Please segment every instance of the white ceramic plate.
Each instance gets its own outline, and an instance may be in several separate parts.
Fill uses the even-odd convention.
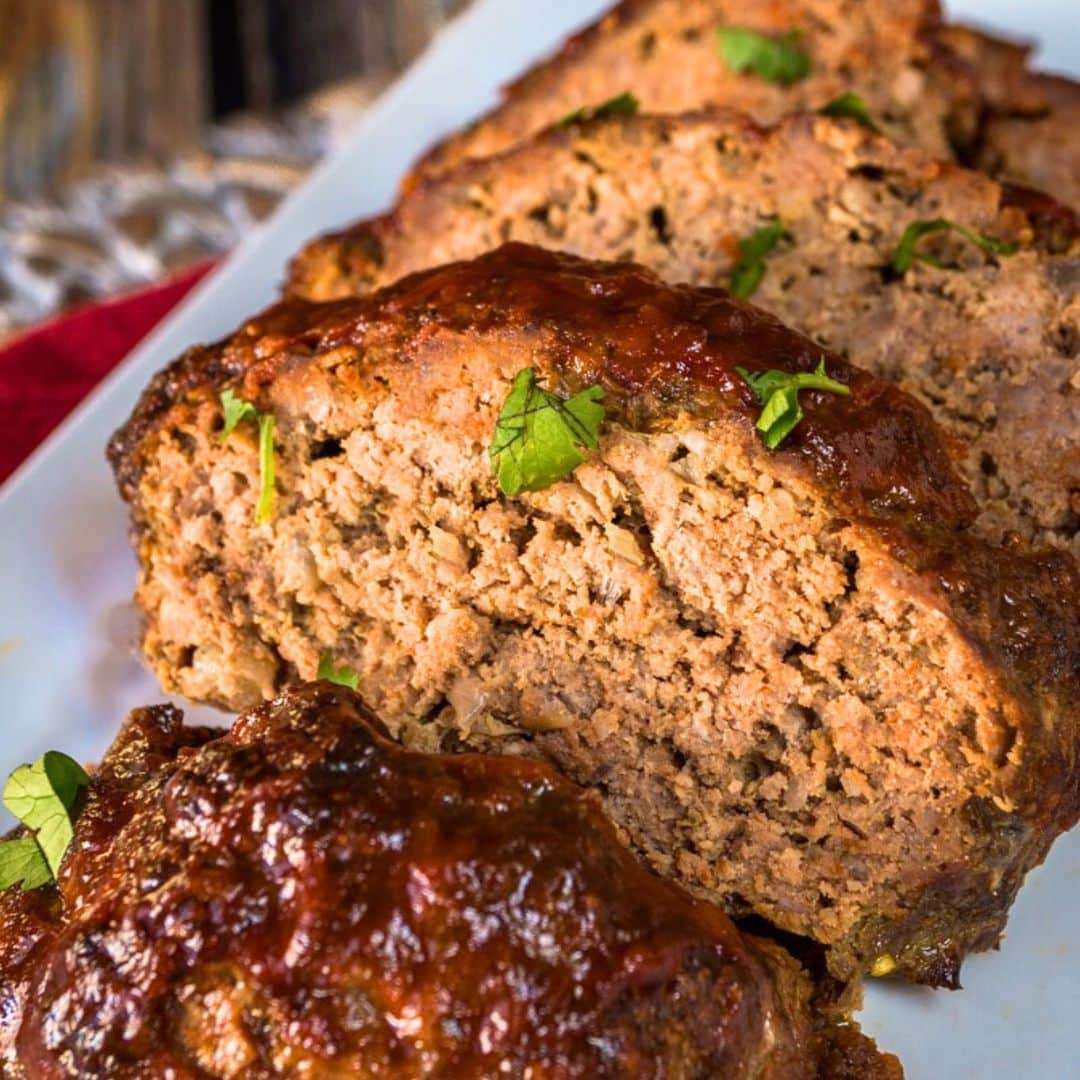
[[[126,518],[102,454],[108,435],[123,421],[150,376],[190,343],[215,339],[273,299],[287,259],[309,236],[387,205],[404,170],[435,138],[490,105],[499,86],[607,5],[609,0],[482,0],[442,34],[427,54],[367,113],[345,145],[207,282],[62,426],[0,493],[0,774],[54,746],[89,760],[100,754],[128,708],[162,699],[159,689],[135,659],[129,598],[135,569],[126,541]],[[888,985],[871,986],[862,1020],[883,1046],[900,1054],[911,1080],[1032,1077],[1041,1080],[1080,1080],[1080,831],[1059,842],[1046,866],[1033,873],[1014,911],[1001,953],[972,958],[964,969],[965,992],[954,994]],[[953,6],[956,13],[1047,42],[1044,60],[1061,71],[1080,69],[1080,25],[1075,0],[1031,0],[1020,10],[1012,0],[970,0]],[[190,708],[187,715],[219,723],[221,715]]]

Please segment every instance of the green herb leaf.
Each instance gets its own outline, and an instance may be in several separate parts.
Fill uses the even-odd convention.
[[[997,255],[1009,255],[1016,252],[1017,245],[984,235],[947,219],[917,220],[906,228],[895,250],[892,261],[892,268],[898,274],[905,274],[917,260],[942,269],[943,264],[936,258],[918,251],[917,246],[922,238],[931,234],[950,230],[957,232],[989,253]]]
[[[738,245],[739,258],[732,272],[729,291],[732,296],[741,299],[747,299],[756,292],[764,276],[766,267],[765,258],[775,247],[785,233],[785,226],[779,217],[774,217],[765,225],[758,229],[748,237],[740,241]]]
[[[236,397],[232,390],[225,390],[219,395],[226,420],[218,441],[224,442],[242,420],[249,419],[257,422],[259,436],[260,494],[255,513],[255,522],[261,524],[269,521],[272,517],[275,486],[274,432],[275,422],[273,414],[260,412],[250,403]]]
[[[726,64],[736,73],[752,71],[768,82],[784,85],[791,85],[805,78],[811,72],[811,62],[805,51],[797,45],[803,35],[798,30],[790,31],[777,38],[771,38],[749,28],[717,27],[720,55]]]
[[[358,674],[352,669],[346,665],[335,667],[333,657],[329,654],[323,654],[320,659],[317,672],[317,679],[348,687],[354,691],[358,689],[360,679]]]
[[[632,116],[638,113],[641,104],[638,99],[632,92],[624,92],[597,106],[580,108],[566,115],[555,126],[559,128],[567,128],[579,123],[598,118],[616,116]]]
[[[881,134],[881,129],[871,118],[864,100],[859,95],[852,92],[845,92],[832,100],[818,110],[821,115],[832,117],[844,117],[853,119],[865,128],[875,133]]]
[[[599,400],[603,395],[602,387],[592,386],[566,400],[540,387],[534,368],[526,368],[516,375],[499,416],[489,452],[492,468],[504,493],[513,497],[523,491],[540,491],[566,477],[586,459],[582,449],[596,449],[605,411]]]
[[[274,439],[275,422],[273,414],[263,413],[258,415],[260,478],[261,493],[256,508],[255,521],[260,524],[267,522],[271,519],[273,511],[273,501],[275,490],[275,472]]]
[[[753,372],[738,366],[737,372],[750,387],[763,406],[756,427],[768,449],[775,449],[791,432],[804,416],[797,396],[800,390],[812,390],[825,391],[845,396],[851,395],[849,387],[827,376],[823,357],[812,373],[790,373],[774,369],[762,372]]]
[[[55,751],[49,751],[31,765],[20,766],[11,775],[3,791],[3,804],[33,834],[51,873],[55,877],[63,857],[73,838],[71,811],[82,788],[89,783],[89,777],[78,763],[66,755]]]
[[[53,875],[38,843],[33,837],[19,837],[0,842],[0,891],[18,884],[25,891],[37,888],[54,880]]]
[[[224,415],[224,425],[219,435],[219,441],[224,442],[243,419],[256,419],[259,413],[251,403],[237,397],[232,389],[227,389],[220,394],[220,399]]]

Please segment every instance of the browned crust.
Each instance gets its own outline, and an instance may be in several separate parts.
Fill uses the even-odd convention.
[[[960,158],[999,177],[1051,191],[1057,198],[1074,207],[1080,207],[1080,147],[1075,136],[1080,122],[1080,83],[1066,77],[1035,71],[1029,67],[1032,42],[1000,37],[963,24],[943,25],[938,35],[944,46],[967,64],[977,82],[984,103],[976,137],[972,145],[960,149]]]
[[[676,1060],[692,1076],[716,1075],[793,1080],[901,1077],[896,1058],[881,1054],[842,1013],[814,1015],[809,978],[780,946],[742,934],[719,911],[646,872],[622,846],[594,800],[539,762],[471,754],[445,757],[407,753],[389,740],[357,694],[326,682],[297,687],[239,719],[229,734],[182,728],[180,713],[166,706],[136,711],[94,776],[58,886],[0,894],[0,983],[9,991],[0,1032],[0,1072],[12,1078],[102,1074],[129,1077],[176,1072],[237,1076],[235,1055],[261,1044],[291,1048],[328,1075],[360,1053],[385,1076],[409,1076],[408,1046],[378,1038],[379,1023],[348,1025],[332,1005],[361,985],[376,1012],[401,989],[444,1016],[446,994],[461,1025],[480,1024],[500,983],[481,985],[435,959],[453,956],[463,929],[485,923],[472,951],[513,988],[517,1007],[507,1013],[520,1056],[561,1061],[567,1075],[657,1076],[658,1063]],[[452,1071],[479,1075],[492,1057],[479,1040],[465,1041],[452,1025],[442,1037],[433,1021],[425,1051]],[[611,1039],[622,1069],[592,1073],[600,1033]],[[243,1075],[282,1075],[289,1069],[251,1058]],[[252,1008],[252,1025],[229,1023],[229,1001]],[[292,927],[303,927],[300,960],[284,959],[297,940]],[[325,1011],[310,1007],[313,985],[328,999]],[[108,944],[124,942],[128,963],[118,964]],[[560,927],[557,958],[544,938]],[[184,949],[176,949],[176,925],[186,927]],[[277,848],[276,828],[290,839]]]
[[[603,384],[608,410],[631,428],[650,429],[683,407],[709,416],[734,412],[746,420],[756,417],[760,406],[735,367],[810,370],[824,357],[829,374],[849,384],[852,396],[816,395],[800,428],[778,453],[801,461],[850,513],[880,522],[959,530],[974,518],[973,498],[956,476],[940,434],[925,409],[896,386],[856,368],[765,313],[718,290],[664,285],[653,273],[632,264],[598,263],[519,244],[509,244],[475,260],[414,274],[370,296],[323,305],[288,299],[247,323],[236,335],[214,346],[192,348],[151,382],[128,423],[114,435],[107,450],[125,498],[133,498],[143,463],[138,451],[172,406],[195,395],[211,395],[238,381],[253,395],[282,371],[344,344],[407,361],[416,339],[430,325],[463,335],[544,325],[556,327],[563,345],[562,374],[569,385]]]
[[[748,426],[759,408],[734,367],[808,370],[824,355],[829,373],[850,385],[851,396],[805,395],[806,418],[776,454],[788,465],[809,475],[842,514],[877,532],[896,558],[917,573],[998,674],[1024,716],[1027,767],[1015,793],[1016,809],[1034,826],[1055,832],[1074,823],[1080,799],[1075,701],[1080,690],[1080,573],[1067,553],[991,546],[967,532],[974,508],[970,493],[953,472],[940,434],[924,408],[896,387],[854,368],[757,310],[715,290],[664,286],[653,274],[628,264],[598,264],[514,244],[475,260],[417,274],[370,297],[320,306],[290,300],[271,309],[218,346],[192,350],[154,380],[130,420],[113,438],[108,451],[124,497],[136,505],[144,450],[175,404],[212,398],[227,385],[238,386],[243,396],[258,402],[279,373],[304,366],[321,353],[347,344],[361,350],[363,367],[381,362],[409,363],[428,334],[493,335],[543,326],[556,340],[556,375],[568,387],[602,384],[610,415],[633,429],[656,429],[687,409],[704,418],[733,416]]]

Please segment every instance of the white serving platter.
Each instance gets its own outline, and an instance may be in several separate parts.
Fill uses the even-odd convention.
[[[365,115],[341,148],[75,412],[0,492],[0,775],[51,747],[91,760],[102,752],[127,709],[163,698],[134,655],[134,620],[129,604],[135,565],[127,547],[125,515],[102,455],[108,435],[123,421],[149,377],[189,344],[217,338],[273,299],[288,258],[313,234],[386,207],[405,168],[438,136],[460,124],[493,102],[497,87],[608,5],[609,0],[478,0]],[[867,1030],[903,1059],[910,1080],[1080,1080],[1080,830],[1058,842],[1047,864],[1033,873],[1015,908],[1001,952],[971,958],[965,967],[963,993],[936,992],[886,983],[871,985],[861,1019]],[[952,5],[953,14],[1043,42],[1042,61],[1061,72],[1080,71],[1080,22],[1076,0],[970,0]],[[221,714],[188,708],[189,717],[221,723]]]

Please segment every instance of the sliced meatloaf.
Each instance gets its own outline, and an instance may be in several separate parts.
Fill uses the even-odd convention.
[[[593,25],[568,40],[557,54],[533,68],[507,88],[500,105],[473,125],[436,146],[417,167],[418,176],[440,173],[465,159],[491,156],[582,108],[595,107],[623,93],[633,93],[647,113],[680,113],[709,105],[734,107],[764,122],[773,122],[791,111],[819,108],[846,92],[858,92],[870,110],[897,137],[944,158],[957,146],[968,146],[975,136],[981,100],[972,71],[938,39],[939,9],[934,0],[622,0]],[[798,49],[809,62],[806,77],[777,81],[747,69],[737,71],[721,57],[719,33],[724,29],[747,29]]]
[[[970,161],[994,175],[1049,191],[1072,208],[1080,208],[1080,83],[1070,79],[1029,70],[1029,44],[1000,39],[964,26],[947,26],[941,32],[945,43],[968,62],[977,77],[984,104],[979,133],[968,156]]]
[[[620,844],[595,801],[540,763],[476,755],[443,757],[406,753],[389,741],[352,691],[323,683],[294,690],[240,719],[229,734],[185,731],[175,708],[136,710],[95,775],[57,886],[0,894],[0,1039],[5,1077],[219,1080],[452,1077],[473,1080],[496,1076],[641,1080],[844,1080],[900,1080],[897,1060],[878,1055],[852,1025],[836,1028],[811,1016],[809,980],[794,960],[775,945],[740,934],[720,912],[646,872]]]
[[[717,290],[666,286],[650,272],[510,245],[474,261],[419,274],[368,298],[321,305],[287,300],[218,345],[193,349],[155,379],[109,449],[122,494],[131,507],[147,659],[167,689],[240,709],[330,662],[347,666],[395,735],[423,750],[474,748],[544,758],[600,794],[606,810],[651,865],[737,913],[753,913],[827,945],[835,974],[893,970],[930,983],[953,984],[963,953],[995,944],[1021,878],[1077,815],[1078,572],[1066,553],[992,547],[969,533],[975,503],[950,466],[942,435],[916,400]],[[530,367],[553,393],[600,386],[607,411],[597,450],[564,481],[518,498],[499,494],[488,451],[512,379]],[[851,393],[802,393],[803,419],[774,451],[754,431],[762,408],[738,368],[802,373],[820,365]],[[254,423],[246,422],[221,441],[223,390],[274,418],[275,504],[269,520],[254,520],[261,475]]]
[[[292,271],[291,292],[317,299],[363,293],[422,267],[476,255],[510,238],[595,257],[638,260],[670,280],[728,286],[744,240],[778,215],[785,236],[765,258],[765,274],[752,300],[875,374],[894,379],[925,404],[955,441],[957,461],[983,512],[979,527],[996,539],[1006,531],[1080,551],[1080,235],[1075,216],[1049,199],[937,161],[872,134],[853,121],[803,115],[766,130],[729,113],[685,117],[605,119],[564,131],[550,131],[497,159],[472,163],[410,192],[392,214],[316,242],[298,257]],[[893,256],[909,224],[941,217],[1020,248],[1012,255],[990,255],[956,232],[926,236],[918,249],[947,263],[943,268],[919,262],[902,275],[892,269]]]

